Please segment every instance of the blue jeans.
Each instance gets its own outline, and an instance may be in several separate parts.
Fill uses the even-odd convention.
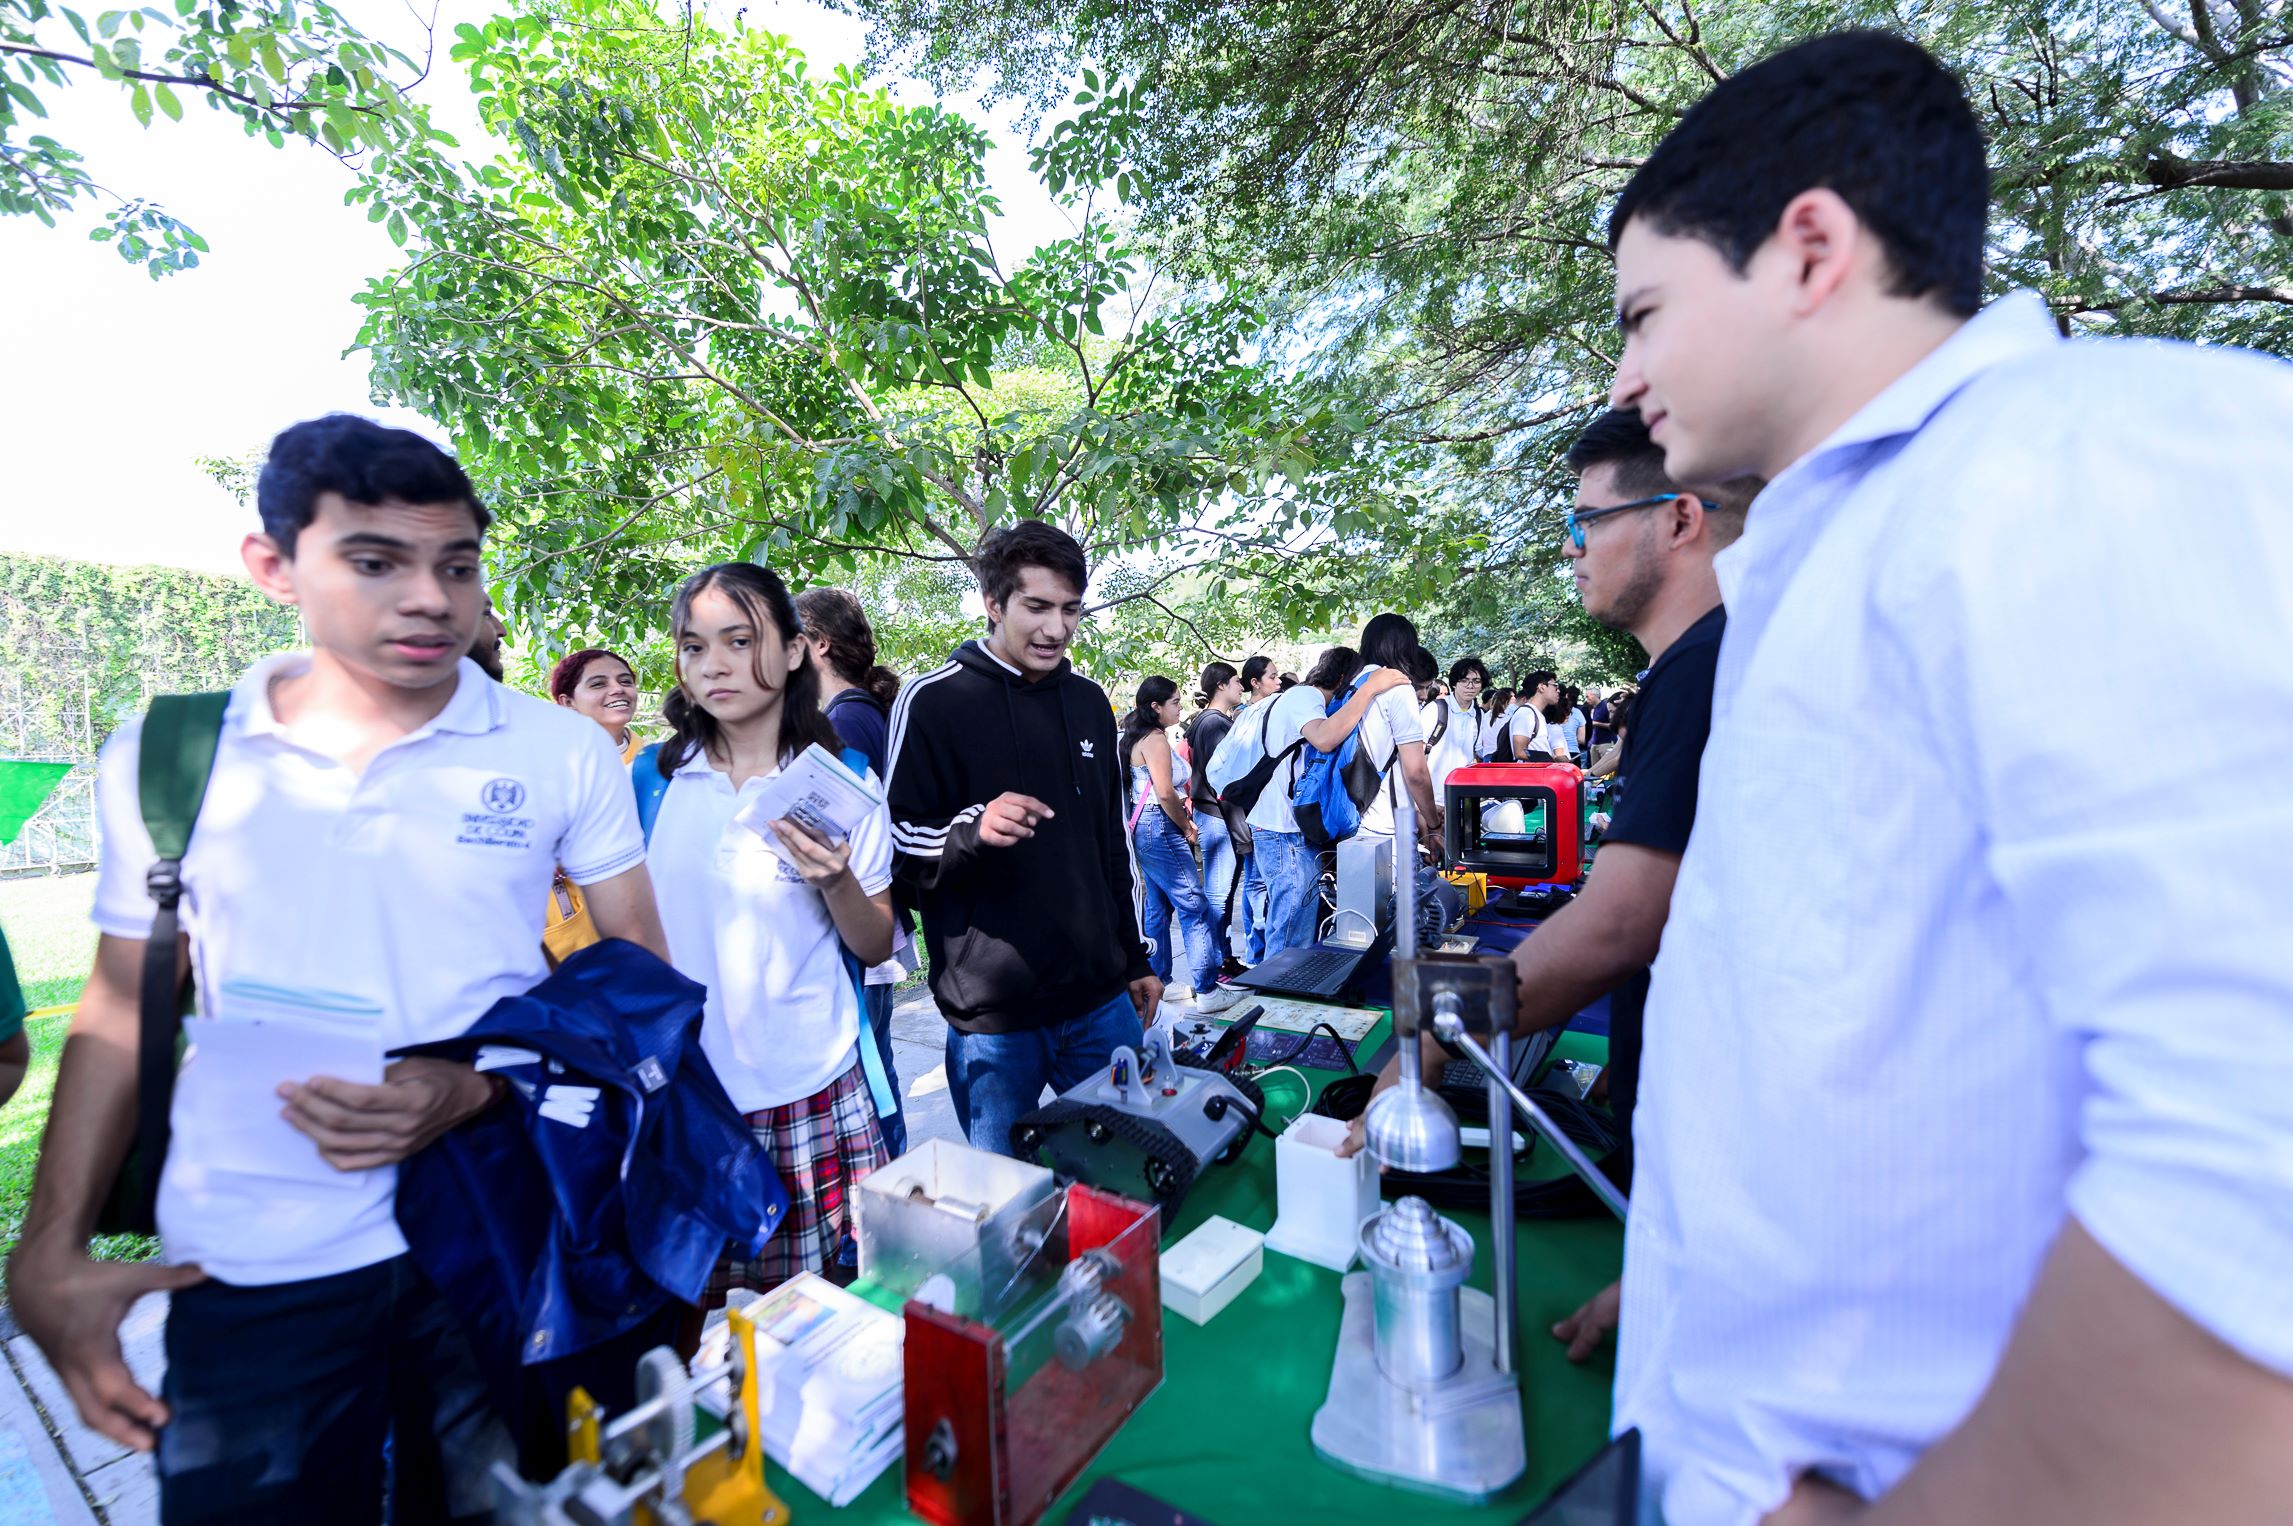
[[[173,1417],[160,1434],[157,1461],[164,1523],[396,1523],[485,1522],[493,1519],[492,1463],[517,1460],[514,1440],[494,1410],[475,1358],[457,1323],[408,1255],[352,1271],[274,1286],[200,1284],[173,1294],[164,1337],[168,1362],[162,1391]]]
[[[1221,961],[1234,955],[1232,931],[1237,902],[1241,899],[1237,855],[1226,822],[1216,809],[1198,809],[1196,820],[1203,861],[1204,886],[1214,924],[1216,953]]]
[[[1240,923],[1243,961],[1252,966],[1262,963],[1266,956],[1265,936],[1268,908],[1267,888],[1260,870],[1258,857],[1254,851],[1243,858],[1242,882],[1237,915]]]
[[[1268,911],[1264,945],[1269,958],[1291,947],[1311,946],[1315,941],[1320,908],[1319,883],[1321,870],[1320,855],[1299,834],[1262,830],[1255,831],[1255,856],[1268,889]]]
[[[895,987],[888,984],[872,984],[864,987],[865,997],[863,1014],[869,1033],[862,1041],[872,1041],[877,1048],[884,1074],[900,1104],[897,1110],[888,1117],[879,1115],[879,1121],[890,1156],[896,1158],[907,1151],[907,1134],[904,1094],[899,1083],[894,1057],[890,1021]]]
[[[1078,1017],[1034,1029],[1005,1033],[967,1033],[950,1026],[946,1044],[946,1067],[952,1106],[968,1140],[975,1147],[1009,1155],[1011,1125],[1038,1106],[1046,1083],[1062,1094],[1106,1066],[1116,1047],[1139,1045],[1144,1031],[1126,989],[1103,1007]]]
[[[1157,806],[1150,804],[1134,832],[1135,857],[1149,889],[1166,898],[1185,940],[1190,980],[1198,994],[1215,987],[1221,962],[1213,916],[1191,848],[1178,826]],[[1155,950],[1162,952],[1162,964],[1155,973],[1166,980],[1170,961],[1170,928],[1165,925],[1159,938],[1151,928],[1145,930]],[[1156,918],[1150,895],[1150,920],[1168,921],[1170,912]]]

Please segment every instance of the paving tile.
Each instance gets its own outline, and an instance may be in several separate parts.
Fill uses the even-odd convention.
[[[155,1464],[152,1455],[132,1453],[84,1478],[86,1490],[93,1497],[108,1526],[157,1526],[159,1511]]]
[[[12,1526],[95,1526],[96,1518],[89,1508],[70,1469],[41,1420],[27,1391],[4,1364],[0,1364],[0,1521]]]

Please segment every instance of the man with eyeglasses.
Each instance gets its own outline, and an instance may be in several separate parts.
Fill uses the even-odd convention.
[[[1610,996],[1609,1101],[1624,1145],[1599,1164],[1621,1187],[1631,1187],[1631,1133],[1649,972],[1669,910],[1672,887],[1695,814],[1698,770],[1710,719],[1714,669],[1725,619],[1712,556],[1741,535],[1748,505],[1762,483],[1750,478],[1704,492],[1674,485],[1637,412],[1611,409],[1590,424],[1571,449],[1568,464],[1579,475],[1577,501],[1564,520],[1567,556],[1586,612],[1606,625],[1629,631],[1652,659],[1634,704],[1611,821],[1584,891],[1511,952],[1519,977],[1517,1035],[1559,1026],[1603,994]],[[1581,1362],[1616,1324],[1617,1288],[1611,1285],[1553,1331]],[[1427,1062],[1436,1069],[1447,1059],[1428,1043]],[[1380,1077],[1380,1090],[1399,1077],[1395,1063]],[[1343,1153],[1360,1148],[1358,1119]]]
[[[1474,655],[1458,659],[1449,669],[1450,693],[1429,699],[1421,709],[1421,721],[1426,731],[1429,768],[1435,792],[1442,790],[1450,773],[1479,761],[1484,735],[1492,726],[1492,716],[1479,704],[1488,683],[1488,670],[1482,659]]]

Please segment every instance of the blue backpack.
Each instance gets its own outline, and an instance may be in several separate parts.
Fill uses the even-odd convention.
[[[1309,746],[1303,749],[1304,762],[1291,782],[1290,797],[1298,828],[1308,845],[1318,850],[1331,848],[1359,832],[1363,810],[1373,798],[1387,769],[1379,767],[1362,746],[1361,727],[1357,725],[1334,752],[1323,753]],[[1349,700],[1362,681],[1358,676],[1354,684],[1328,702],[1324,716],[1333,715]]]
[[[866,1026],[865,968],[848,948],[841,950],[843,961],[853,986],[863,1029],[857,1044],[866,1081],[880,1120],[889,1120],[900,1114],[899,1095],[884,1073],[881,1055]],[[649,845],[670,780],[662,774],[658,764],[659,742],[642,748],[630,765],[637,815],[644,840]],[[871,766],[867,757],[856,749],[841,749],[841,761],[855,773],[864,776]]]

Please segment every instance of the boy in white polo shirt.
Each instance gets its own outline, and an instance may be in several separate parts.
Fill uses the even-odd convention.
[[[499,687],[465,657],[486,609],[479,548],[488,517],[453,459],[417,436],[346,415],[293,426],[275,441],[258,489],[263,528],[242,549],[256,583],[302,612],[313,650],[260,662],[231,693],[204,803],[182,866],[183,965],[215,1034],[246,1018],[251,987],[278,993],[267,1016],[289,1021],[241,1054],[255,1056],[298,1026],[278,1005],[363,1013],[335,1031],[374,1054],[380,1085],[292,1074],[272,1094],[215,1038],[181,1070],[157,1210],[166,1266],[90,1262],[84,1251],[99,1203],[133,1133],[139,973],[153,913],[142,882],[154,856],[137,801],[140,721],[122,727],[104,750],[98,785],[103,847],[94,916],[103,936],[63,1057],[33,1200],[9,1281],[16,1317],[49,1357],[88,1426],[140,1451],[157,1446],[164,1521],[379,1520],[387,1488],[395,1520],[489,1519],[488,1465],[514,1454],[454,1322],[409,1261],[393,1215],[397,1163],[494,1101],[494,1085],[469,1067],[429,1058],[379,1064],[383,1051],[458,1034],[496,1002],[545,978],[541,918],[556,865],[581,886],[599,932],[665,952],[629,788],[607,736],[586,718]],[[173,1290],[163,1399],[142,1392],[122,1362],[115,1331],[130,1302],[152,1289]]]

